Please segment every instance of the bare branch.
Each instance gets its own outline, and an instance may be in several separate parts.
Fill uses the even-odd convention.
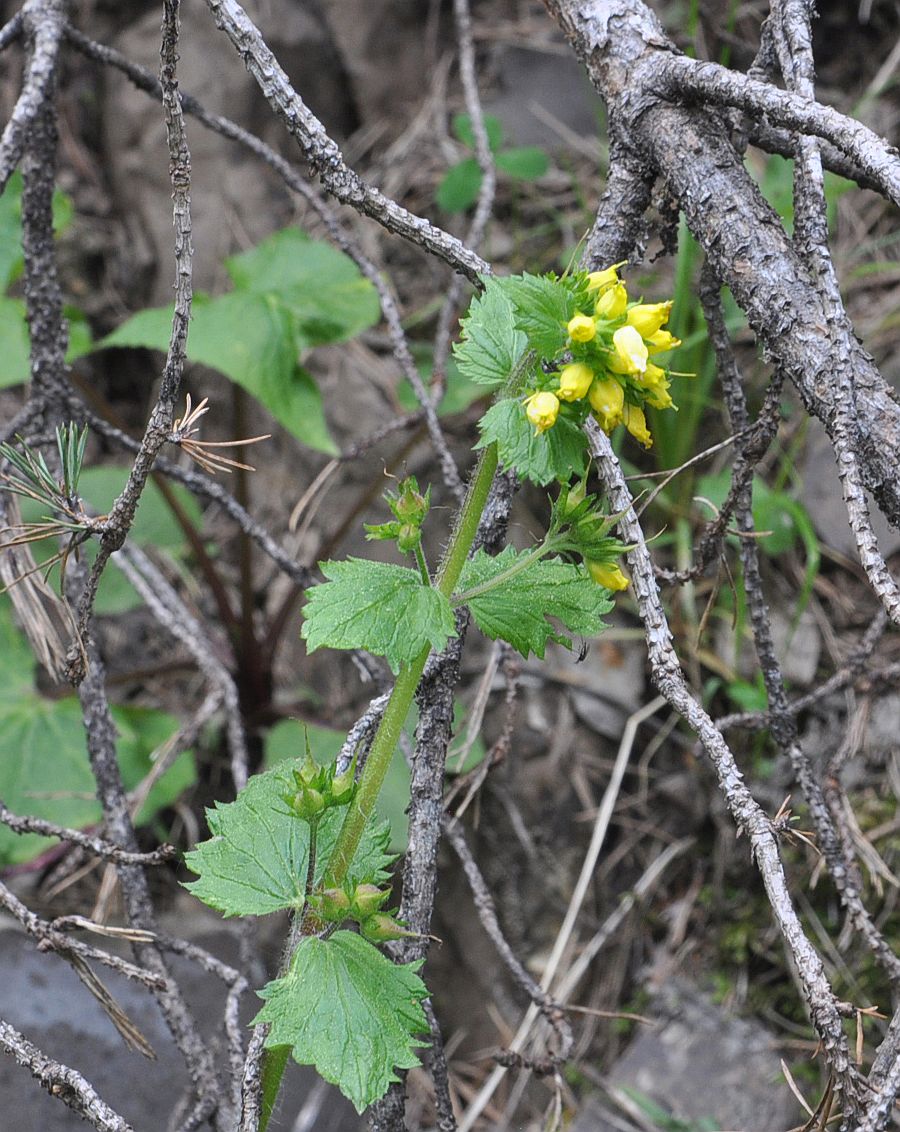
[[[15,17],[3,29],[4,40],[0,46],[5,46],[23,32],[28,39],[29,53],[22,90],[0,140],[0,193],[4,190],[11,175],[23,155],[30,131],[39,114],[43,112],[52,98],[55,84],[57,63],[65,15],[65,0],[28,0],[18,17],[18,25]]]
[[[100,838],[92,837],[80,831],[66,828],[40,818],[19,816],[12,813],[0,799],[0,821],[10,829],[19,834],[30,833],[54,837],[76,844],[98,856],[116,863],[149,866],[161,865],[178,857],[178,852],[174,846],[164,844],[157,849],[150,852],[128,852]]]
[[[622,515],[619,524],[624,540],[634,546],[628,556],[635,594],[646,637],[652,677],[659,691],[697,734],[717,774],[722,793],[739,831],[747,834],[774,913],[784,939],[793,956],[814,1026],[841,1088],[846,1089],[851,1100],[855,1095],[853,1072],[839,1007],[825,974],[822,962],[805,934],[790,895],[772,823],[749,793],[729,747],[711,719],[691,694],[677,659],[655,579],[652,562],[623,474],[606,435],[590,420],[586,427],[591,448],[612,509]]]
[[[0,1020],[0,1047],[33,1075],[51,1094],[87,1120],[100,1132],[134,1132],[132,1126],[103,1101],[93,1088],[79,1072],[50,1058],[5,1021]]]
[[[387,229],[421,246],[473,280],[490,270],[486,262],[463,245],[461,241],[422,218],[411,213],[362,180],[345,162],[339,148],[293,88],[288,78],[256,27],[236,0],[206,0],[217,25],[230,39],[271,106],[302,150],[311,168],[320,178],[324,187],[337,199],[379,222]]]

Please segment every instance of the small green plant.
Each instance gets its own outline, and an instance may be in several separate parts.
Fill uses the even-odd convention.
[[[495,166],[501,174],[518,181],[534,181],[546,174],[549,165],[548,155],[541,149],[533,146],[511,147],[504,143],[502,124],[496,117],[485,115],[484,125]],[[464,212],[477,202],[483,175],[475,156],[470,156],[463,159],[448,170],[438,187],[437,202],[440,208],[447,212]],[[466,114],[456,114],[452,122],[452,129],[459,141],[470,150],[475,151],[475,142],[470,116]]]
[[[642,410],[648,404],[672,408],[667,370],[649,360],[679,344],[664,327],[672,305],[633,302],[615,267],[600,272],[487,279],[464,320],[454,357],[463,376],[498,395],[480,422],[481,454],[440,566],[433,571],[422,546],[421,529],[429,519],[431,493],[410,476],[386,497],[393,519],[366,527],[370,539],[392,541],[414,566],[355,559],[319,563],[326,581],[308,591],[302,633],[308,648],[364,649],[385,658],[398,677],[356,783],[351,768],[319,767],[310,757],[281,764],[252,780],[233,802],[208,812],[212,838],[187,855],[187,863],[200,878],[189,886],[198,897],[227,915],[293,910],[302,934],[283,975],[260,992],[266,1003],[256,1021],[270,1023],[263,1101],[264,1125],[272,1109],[286,1058],[314,1065],[361,1109],[381,1097],[399,1069],[413,1067],[426,1025],[421,1003],[427,992],[415,965],[393,966],[376,947],[407,930],[384,910],[388,829],[373,816],[428,656],[456,634],[455,612],[466,606],[479,629],[493,640],[504,640],[523,655],[542,657],[550,639],[571,646],[568,633],[592,636],[602,631],[612,592],[628,584],[617,563],[625,547],[609,533],[616,521],[587,490],[588,454],[583,424],[590,415],[610,433],[621,423],[643,446],[653,443]],[[472,547],[498,463],[538,485],[558,484],[544,538],[527,551],[507,547],[494,557]]]

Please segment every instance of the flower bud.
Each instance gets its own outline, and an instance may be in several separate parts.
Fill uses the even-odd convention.
[[[626,403],[623,414],[623,421],[629,433],[641,444],[646,448],[650,448],[653,442],[652,437],[647,427],[645,416],[643,410],[637,406]]]
[[[415,934],[407,931],[390,915],[386,913],[378,913],[367,918],[360,923],[360,930],[362,935],[372,943],[381,943],[406,937],[410,937]]]
[[[665,352],[675,348],[681,345],[681,340],[677,338],[668,331],[660,329],[646,339],[649,354],[655,354]]]
[[[353,893],[352,904],[354,917],[361,922],[375,915],[389,896],[389,891],[379,889],[375,884],[359,884]]]
[[[560,372],[558,398],[564,401],[570,402],[582,399],[587,393],[594,376],[592,369],[584,363],[573,363],[563,367]]]
[[[351,903],[349,896],[342,888],[329,888],[310,896],[308,902],[311,909],[317,916],[323,920],[334,923],[341,923],[347,918],[350,911]]]
[[[556,395],[550,392],[536,392],[525,401],[527,418],[535,427],[536,434],[543,433],[553,426],[558,416],[560,403]]]
[[[626,287],[623,283],[618,283],[604,291],[596,303],[595,312],[596,317],[611,321],[620,317],[626,312],[628,299]]]
[[[595,321],[592,317],[579,314],[570,319],[567,325],[567,331],[572,341],[579,343],[585,343],[593,340],[596,334],[596,325]]]
[[[355,776],[356,770],[356,753],[350,764],[341,774],[334,775],[331,786],[331,797],[333,805],[344,805],[350,801],[356,788]]]
[[[326,802],[323,796],[319,791],[309,787],[304,787],[287,800],[292,811],[299,818],[308,821],[319,816],[326,807]]]
[[[421,541],[421,532],[419,526],[413,523],[408,522],[401,524],[397,536],[397,545],[399,550],[404,553],[408,553],[414,551]]]
[[[589,292],[597,292],[601,293],[618,282],[618,277],[617,266],[613,266],[606,269],[589,273],[587,277],[587,286]]]
[[[621,421],[624,402],[624,391],[622,385],[615,378],[611,377],[603,380],[598,379],[593,382],[588,394],[588,400],[602,428],[608,433]]]
[[[626,319],[627,325],[633,326],[645,340],[651,338],[668,320],[673,305],[672,301],[653,304],[640,304],[631,308],[627,313]]]
[[[586,560],[585,564],[592,579],[599,585],[613,591],[624,590],[629,585],[628,580],[617,564],[611,563]]]

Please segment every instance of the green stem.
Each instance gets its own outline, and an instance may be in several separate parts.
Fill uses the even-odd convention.
[[[326,868],[322,887],[336,887],[341,885],[358,846],[365,826],[372,814],[430,651],[427,646],[411,665],[403,668],[396,681],[368,756],[357,790]],[[437,589],[449,599],[458,581],[472,545],[484,508],[497,465],[496,445],[492,444],[482,454],[460,513],[458,521],[435,584]]]
[[[423,583],[428,586],[432,584],[427,562],[420,541],[416,546],[414,551],[416,560]]]
[[[545,538],[542,542],[526,555],[518,559],[509,567],[481,583],[452,598],[452,604],[456,607],[463,606],[474,598],[479,597],[502,585],[528,568],[535,562],[558,549],[556,540]]]
[[[365,827],[372,814],[431,649],[427,646],[411,665],[403,668],[395,683],[338,838],[328,862],[321,882],[323,888],[340,887],[356,852]],[[449,600],[457,584],[477,531],[498,463],[496,444],[491,444],[481,455],[435,584],[437,589]],[[265,1131],[279,1091],[290,1048],[279,1046],[265,1049],[262,1066],[262,1106],[259,1132]]]

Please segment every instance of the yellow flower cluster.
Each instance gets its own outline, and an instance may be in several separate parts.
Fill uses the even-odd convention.
[[[665,328],[673,305],[671,301],[651,304],[630,303],[626,286],[619,278],[618,265],[587,275],[587,293],[593,306],[593,313],[577,313],[567,322],[567,348],[572,360],[558,371],[558,386],[531,393],[525,400],[526,416],[539,434],[554,426],[563,404],[587,401],[597,422],[608,433],[621,423],[645,448],[653,445],[643,409],[646,404],[658,409],[676,408],[669,393],[668,371],[650,360],[653,356],[677,347],[681,342]]]

